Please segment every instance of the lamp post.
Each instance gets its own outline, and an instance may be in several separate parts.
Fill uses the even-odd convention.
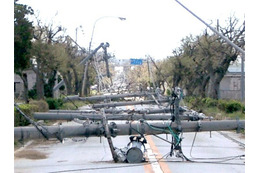
[[[100,20],[106,18],[112,18],[110,17],[115,18],[117,18],[121,20],[122,21],[127,19],[123,17],[109,16],[103,16],[97,19],[96,20],[94,23],[92,31],[91,38],[89,45],[89,52],[90,54],[92,42],[94,34],[96,23]],[[82,86],[81,95],[84,96],[84,91],[86,83],[86,79],[88,67],[88,62],[86,62],[84,70],[84,73]]]
[[[100,20],[106,18],[112,18],[110,17],[115,18],[117,18],[122,21],[127,19],[123,17],[109,16],[103,16],[99,18],[94,22],[94,23],[92,31],[91,38],[89,45],[89,51],[91,51],[91,46],[92,42],[95,29],[96,23]]]

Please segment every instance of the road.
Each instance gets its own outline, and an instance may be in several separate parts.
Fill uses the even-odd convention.
[[[145,146],[147,151],[145,155],[146,161],[138,164],[120,163],[114,163],[107,140],[105,137],[73,138],[65,138],[62,143],[56,140],[36,140],[27,142],[27,145],[15,151],[14,156],[14,169],[15,173],[68,172],[95,172],[131,173],[135,172],[156,173],[164,172],[185,173],[185,172],[194,173],[206,172],[215,173],[245,173],[245,158],[242,156],[245,152],[245,140],[243,135],[228,131],[229,132],[208,132],[188,133],[183,133],[182,149],[185,156],[192,161],[182,161],[182,159],[175,156],[169,157],[170,148],[170,144],[162,140],[155,136],[145,136],[148,142]],[[126,146],[129,142],[129,136],[119,136],[112,139],[115,147],[122,148]],[[147,107],[137,105],[135,106],[127,106],[122,109],[139,109]],[[160,135],[160,137],[170,141],[171,135]],[[76,122],[66,122],[62,125],[70,124]],[[126,123],[121,120],[116,123]]]
[[[22,148],[15,152],[14,169],[15,173],[66,172],[126,172],[124,173],[130,172],[168,172],[181,173],[186,172],[193,173],[202,172],[241,173],[245,172],[244,158],[240,157],[227,161],[230,156],[236,156],[243,155],[245,152],[243,135],[232,132],[212,132],[211,137],[209,132],[198,132],[190,155],[190,153],[195,133],[185,133],[183,136],[182,148],[185,156],[198,162],[182,162],[182,158],[170,157],[162,157],[169,153],[170,149],[170,144],[154,136],[145,136],[149,143],[146,146],[147,151],[146,162],[138,164],[114,163],[112,157],[106,138],[93,137],[89,138],[76,138],[64,139],[63,144],[56,140],[52,140],[48,141],[44,140],[40,140],[30,141],[28,146]],[[126,146],[129,141],[129,136],[118,136],[118,137],[112,139],[115,147],[122,148]],[[222,158],[220,159],[197,159],[199,158]],[[166,134],[159,137],[167,138]],[[170,139],[170,135],[168,135],[168,139]]]

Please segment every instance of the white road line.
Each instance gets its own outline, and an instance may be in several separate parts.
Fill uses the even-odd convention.
[[[162,171],[160,166],[158,162],[157,161],[157,160],[155,156],[156,153],[153,153],[153,152],[149,144],[148,143],[146,144],[145,145],[147,152],[147,156],[149,160],[149,162],[152,162],[151,165],[154,172],[159,173],[163,173],[163,171]]]

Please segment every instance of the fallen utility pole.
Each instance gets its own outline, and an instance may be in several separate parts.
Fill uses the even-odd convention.
[[[172,112],[171,108],[163,108],[159,109],[104,109],[105,113],[109,113],[116,114],[124,112],[126,113],[130,113],[147,114],[151,114],[164,113],[168,113]],[[85,113],[97,112],[97,111],[90,108],[91,109],[85,110],[49,110],[50,113],[76,113],[80,114]],[[180,107],[180,113],[185,112],[192,112],[192,110],[189,110],[183,107]]]
[[[43,113],[37,112],[39,113],[34,113],[34,119],[41,120],[65,120],[70,121],[75,119],[84,120],[101,120],[103,119],[103,115],[102,114],[84,113],[80,114],[76,113]],[[157,115],[159,114],[151,115],[144,115],[136,114],[106,114],[106,119],[109,120],[138,120],[142,119],[147,120],[170,120],[172,116],[171,114],[165,115]],[[197,121],[198,120],[203,119],[206,117],[204,116],[194,115],[186,114],[182,114],[184,115],[180,115],[180,119],[183,120]]]
[[[75,137],[83,137],[100,136],[104,136],[104,126],[101,124],[87,124],[83,125],[63,126],[62,125],[54,126],[43,126],[42,131],[45,135],[48,135],[48,138],[57,138],[57,134],[60,138]],[[108,125],[108,127],[113,137],[124,135],[136,135],[142,133],[147,135],[158,134],[164,134],[169,132],[162,130],[157,129],[166,129],[170,126],[170,122],[166,123],[149,123],[145,122],[124,124],[117,124],[113,122]],[[196,121],[190,122],[182,122],[182,132],[215,131],[223,131],[243,129],[245,128],[245,120],[240,121],[234,120],[224,120],[222,121],[210,121],[194,122]],[[35,128],[33,127],[14,127],[14,139],[20,140],[23,139],[40,139],[45,137]],[[171,123],[171,128],[176,131],[178,130],[178,125],[174,122],[175,123]],[[45,128],[48,132],[45,133]]]
[[[61,138],[74,137],[79,137],[104,136],[104,128],[102,124],[90,124],[86,125],[82,125],[64,126],[60,125],[56,126],[42,126],[48,130],[48,138],[56,138],[57,133]],[[196,121],[190,122],[182,122],[182,132],[213,131],[223,131],[230,130],[245,129],[245,120],[240,121],[234,120],[224,120],[222,121],[212,121],[194,122]],[[158,127],[167,129],[170,123],[139,123],[131,124],[133,123],[125,124],[120,124],[110,123],[109,128],[112,136],[130,135],[134,135],[138,134],[140,128],[145,135],[160,134],[164,134],[167,132],[160,130],[151,127]],[[36,128],[32,127],[14,127],[14,139],[40,139],[44,137]],[[176,123],[172,123],[171,128],[177,130],[178,128]]]
[[[75,100],[90,101],[105,100],[122,98],[127,97],[137,97],[148,96],[153,94],[155,93],[151,93],[146,92],[142,93],[136,93],[124,94],[108,95],[103,95],[87,97],[80,97],[77,95],[73,96],[69,96],[65,98],[64,99],[63,101],[71,100]]]
[[[134,105],[152,104],[156,103],[156,101],[154,100],[144,100],[146,101],[141,101],[127,102],[111,103],[94,104],[93,103],[92,108],[98,108],[113,107],[121,106]],[[169,99],[162,99],[157,101],[160,103],[170,102],[169,101]]]

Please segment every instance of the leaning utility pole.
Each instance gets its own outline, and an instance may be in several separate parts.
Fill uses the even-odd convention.
[[[231,41],[226,37],[219,32],[214,28],[212,27],[199,17],[190,10],[177,0],[175,0],[175,1],[191,14],[196,18],[199,20],[208,27],[215,33],[224,40],[230,45],[242,54],[241,61],[241,101],[244,102],[245,98],[245,78],[244,65],[245,55],[245,51],[239,47]]]

